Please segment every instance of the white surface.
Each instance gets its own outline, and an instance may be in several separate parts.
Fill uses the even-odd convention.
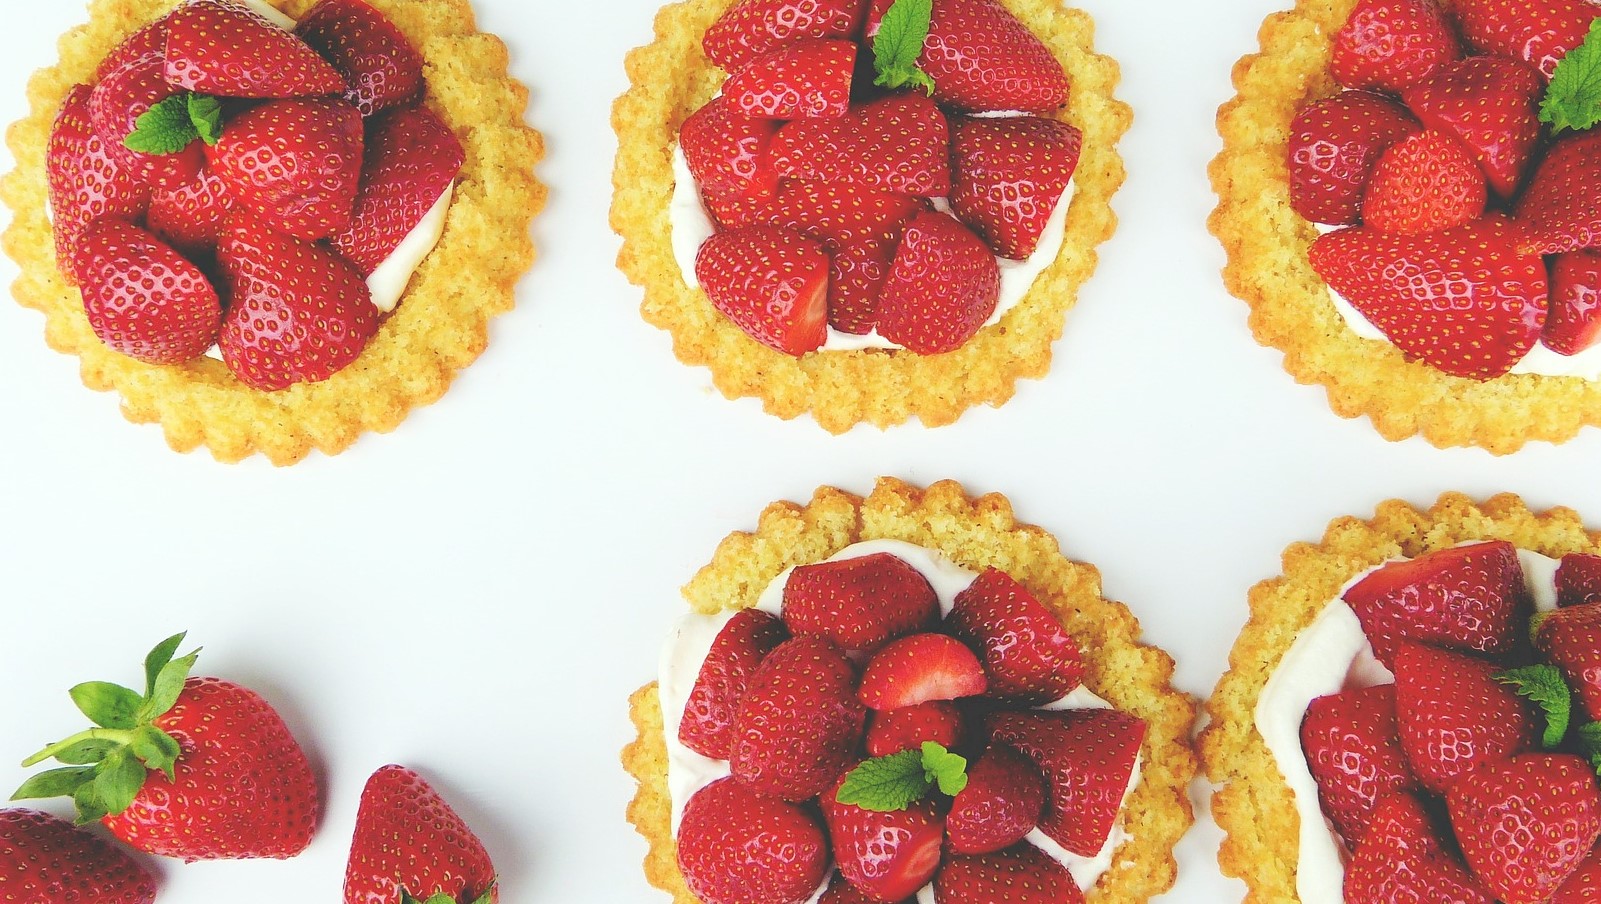
[[[1070,556],[1099,565],[1108,595],[1130,603],[1152,640],[1177,656],[1179,685],[1204,697],[1223,669],[1252,583],[1277,574],[1286,544],[1320,537],[1327,521],[1397,495],[1426,504],[1444,490],[1521,492],[1534,506],[1570,505],[1601,525],[1601,484],[1588,478],[1601,454],[1601,434],[1507,458],[1382,440],[1366,422],[1338,419],[1319,388],[1298,386],[1246,331],[1246,308],[1221,285],[1222,252],[1203,225],[1214,204],[1204,169],[1220,145],[1213,122],[1236,58],[1254,49],[1261,20],[1288,0],[1208,2],[1080,0],[1096,18],[1099,49],[1121,59],[1137,124],[1121,146],[1131,179],[1115,201],[1121,224],[1070,318],[1048,380],[1025,383],[1005,408],[975,410],[953,427],[826,434],[809,421],[782,422],[712,391],[706,373],[676,364],[667,337],[638,318],[639,293],[612,266],[619,242],[606,224],[613,145],[608,105],[624,87],[623,53],[650,38],[654,1],[596,4],[475,0],[481,24],[509,41],[514,72],[534,91],[529,120],[548,136],[551,204],[534,226],[542,257],[521,287],[519,310],[495,322],[490,349],[440,403],[343,454],[279,471],[258,460],[237,467],[168,452],[157,428],[125,423],[112,396],[83,389],[75,361],[46,348],[39,314],[0,302],[0,612],[0,716],[6,765],[80,725],[64,691],[80,679],[135,679],[143,652],[168,631],[186,627],[207,647],[202,670],[250,683],[277,703],[327,776],[329,815],[312,851],[292,863],[166,864],[164,904],[267,904],[289,894],[336,895],[361,784],[374,767],[396,760],[424,770],[478,828],[503,869],[507,904],[659,904],[638,867],[646,847],[622,816],[633,789],[616,756],[632,735],[625,698],[651,677],[661,642],[684,609],[677,592],[730,530],[753,528],[762,505],[832,483],[863,493],[881,473],[925,483],[947,477],[1013,498],[1019,517],[1055,532]],[[35,3],[0,34],[0,120],[21,116],[26,74],[55,59],[55,37],[85,17],[79,4]],[[1201,825],[1180,845],[1180,881],[1166,902],[1237,902],[1244,887],[1216,872],[1216,830]],[[23,770],[0,764],[0,786],[20,784]],[[0,257],[0,283],[16,272]]]

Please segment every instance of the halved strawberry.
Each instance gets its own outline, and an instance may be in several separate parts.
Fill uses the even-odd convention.
[[[843,117],[849,109],[857,46],[852,40],[805,40],[778,48],[752,60],[724,84],[723,93],[741,113],[752,117],[787,120],[809,117]]]
[[[1100,853],[1116,821],[1138,761],[1147,723],[1137,717],[1111,709],[1076,709],[1055,711],[999,712],[991,717],[992,741],[1009,745],[1033,761],[1046,779],[1049,797],[1038,828],[1069,852],[1090,858]]]
[[[954,855],[947,858],[934,881],[936,904],[970,904],[974,902],[990,902],[994,904],[1082,904],[1084,896],[1069,870],[1033,845],[1021,843],[1002,851],[981,855]]]
[[[1592,850],[1590,854],[1575,873],[1567,879],[1552,898],[1550,904],[1588,904],[1601,899],[1601,846]]]
[[[1551,77],[1557,65],[1566,54],[1583,43],[1593,21],[1601,16],[1595,5],[1584,0],[1458,0],[1454,6],[1464,37],[1476,48],[1486,53],[1522,60],[1541,70],[1547,79]]]
[[[680,130],[680,144],[689,169],[704,200],[724,229],[737,229],[756,223],[755,214],[776,195],[781,178],[772,160],[770,149],[780,124],[774,121],[747,116],[739,112],[730,99],[720,95],[687,118]]]
[[[948,749],[956,748],[964,739],[966,733],[962,712],[956,705],[948,701],[931,701],[905,708],[870,712],[866,738],[866,748],[871,757],[884,757],[907,750],[920,749],[924,742],[934,742]]]
[[[779,618],[757,610],[745,610],[736,614],[718,634],[702,665],[683,712],[678,737],[685,746],[711,759],[728,760],[731,755],[735,717],[749,681],[767,654],[788,639],[788,633]]]
[[[1362,201],[1371,172],[1384,151],[1403,138],[1422,130],[1407,110],[1389,98],[1368,92],[1346,91],[1310,105],[1299,112],[1293,121],[1288,147],[1291,204],[1297,213],[1311,222],[1332,225],[1349,225],[1359,222]]]
[[[1448,374],[1481,381],[1504,375],[1525,356],[1539,338],[1547,313],[1548,274],[1542,257],[1519,252],[1525,235],[1515,224],[1496,213],[1455,229],[1415,236],[1386,235],[1370,228],[1350,228],[1319,237],[1309,255],[1313,267],[1335,291],[1346,298],[1402,351]]]
[[[1074,175],[1080,157],[1082,132],[1060,121],[1035,117],[975,118],[957,117],[951,121],[954,185],[950,202],[956,214],[979,234],[1000,257],[1025,260],[1034,252],[1048,221]]]
[[[997,0],[941,0],[933,5],[929,32],[916,63],[934,82],[934,97],[939,103],[963,112],[1018,111],[1043,114],[1066,106],[1071,86],[1062,64],[1033,32]],[[869,14],[867,34],[876,35],[882,18],[892,4],[889,0],[875,0]]]
[[[691,893],[705,904],[748,904],[753,901],[804,901],[817,890],[825,879],[829,858],[827,835],[819,820],[807,809],[753,792],[732,778],[724,778],[698,791],[686,804],[676,842],[678,866]]]
[[[1308,707],[1301,726],[1302,745],[1311,774],[1317,783],[1322,810],[1353,851],[1366,833],[1378,801],[1390,792],[1418,788],[1399,740],[1394,685],[1386,685],[1315,698]]]
[[[798,357],[821,348],[826,338],[826,304],[829,257],[821,244],[790,230],[768,226],[754,226],[714,235],[701,246],[696,259],[696,277],[713,305],[752,338],[774,350]]]
[[[361,0],[320,0],[298,23],[295,34],[339,71],[348,87],[343,95],[366,117],[390,107],[401,105],[418,96],[423,86],[422,60],[407,39],[391,21]]]
[[[165,57],[165,79],[176,88],[229,97],[280,98],[342,94],[348,87],[339,72],[300,39],[276,26],[255,11],[233,0],[188,0],[169,17]]]
[[[170,246],[142,228],[116,220],[102,220],[90,226],[77,245],[73,268],[82,276],[83,308],[96,335],[111,349],[151,364],[180,364],[203,354],[216,340],[223,313],[216,290],[201,271]]]
[[[276,100],[254,107],[230,122],[216,146],[206,146],[206,157],[237,202],[257,213],[274,229],[310,242],[327,236],[349,225],[361,182],[364,138],[362,117],[351,104],[336,98]]]
[[[942,213],[929,210],[916,215],[906,227],[888,277],[880,291],[877,309],[877,329],[885,338],[918,354],[931,355],[955,351],[977,334],[995,310],[999,300],[1000,274],[998,265],[988,246],[959,221]]]
[[[858,692],[859,699],[871,709],[882,711],[914,706],[931,701],[951,700],[981,695],[987,688],[987,681],[982,665],[970,649],[960,641],[943,634],[915,634],[894,640],[875,653],[864,669]]]
[[[1441,833],[1416,795],[1404,791],[1391,793],[1380,799],[1372,815],[1372,824],[1346,868],[1343,888],[1346,904],[1395,904],[1402,901],[1462,904],[1493,904],[1492,899],[1447,849]]]
[[[1415,640],[1449,648],[1499,655],[1511,652],[1519,642],[1532,608],[1515,546],[1504,540],[1447,548],[1404,561],[1385,564],[1349,588],[1343,597],[1356,613],[1379,661],[1393,668],[1395,651],[1401,640]]]
[[[1590,721],[1601,721],[1601,602],[1561,608],[1549,614],[1541,623],[1536,636],[1536,645],[1552,664],[1558,666],[1566,677],[1572,691],[1582,703]]]
[[[782,177],[825,182],[838,181],[872,189],[924,197],[944,197],[950,194],[951,184],[948,123],[938,106],[926,96],[916,92],[892,96],[852,109],[846,116],[834,118],[812,118],[793,121],[781,128],[772,143],[773,162]]]
[[[1461,140],[1487,174],[1492,188],[1505,199],[1515,195],[1541,135],[1538,107],[1545,83],[1536,70],[1514,59],[1479,56],[1442,66],[1434,75],[1403,90],[1401,98],[1426,127],[1446,132]]]
[[[237,378],[253,388],[268,391],[283,390],[296,383],[324,381],[356,360],[380,325],[377,311],[370,302],[370,294],[358,271],[333,252],[275,231],[246,211],[235,211],[228,219],[216,253],[228,284],[230,302],[219,341],[224,361]]]
[[[69,285],[80,282],[74,261],[77,245],[87,226],[103,218],[135,221],[145,214],[151,192],[111,151],[90,125],[89,108],[90,88],[79,85],[70,90],[52,128],[46,154],[46,170],[52,226],[58,268]]]
[[[1430,130],[1403,139],[1386,150],[1374,167],[1363,203],[1363,220],[1365,225],[1386,233],[1413,235],[1453,228],[1477,219],[1484,214],[1487,201],[1486,177],[1461,143],[1446,133]]]
[[[709,59],[728,72],[735,72],[760,55],[789,43],[810,38],[852,38],[857,35],[862,21],[864,0],[739,0],[705,31],[703,49]]]
[[[1601,249],[1585,249],[1556,256],[1551,263],[1551,292],[1550,313],[1541,338],[1543,344],[1560,354],[1573,355],[1592,347],[1601,339]]]
[[[1034,705],[1059,699],[1079,686],[1084,672],[1080,649],[1049,610],[1030,591],[1007,574],[994,568],[987,570],[956,597],[954,609],[945,621],[949,630],[978,650],[990,680],[989,696]]]
[[[1456,779],[1480,763],[1501,759],[1531,748],[1537,737],[1536,724],[1528,705],[1512,689],[1494,678],[1502,667],[1474,657],[1404,640],[1395,652],[1396,704],[1401,743],[1418,781],[1434,793],[1444,793]]]
[[[877,554],[800,566],[792,571],[783,591],[783,618],[792,633],[824,636],[848,651],[874,651],[893,638],[929,628],[939,617],[938,598],[926,578],[908,563],[890,553]]]
[[[1467,773],[1451,787],[1447,799],[1453,828],[1469,867],[1485,888],[1506,904],[1542,904],[1584,863],[1601,835],[1601,795],[1594,770],[1580,757],[1562,754],[1527,754],[1484,763]]]
[[[1601,245],[1601,132],[1583,132],[1574,136],[1558,139],[1537,170],[1516,209],[1516,219],[1525,225],[1531,237],[1525,247],[1530,253],[1555,254]]]
[[[903,228],[891,238],[863,240],[843,247],[834,254],[830,274],[829,297],[829,325],[835,329],[848,334],[863,335],[873,332],[877,327],[879,298],[890,273]]]
[[[227,216],[236,206],[223,180],[207,167],[188,183],[174,190],[157,190],[151,193],[148,220],[149,228],[184,253],[193,257],[208,256],[213,253],[222,233]]]
[[[856,670],[843,652],[823,638],[803,635],[782,644],[767,655],[749,681],[736,715],[730,763],[735,779],[761,794],[801,802],[832,787],[854,761],[853,757],[862,736],[866,710],[855,697]]]
[[[951,851],[957,854],[985,854],[999,851],[1021,841],[1038,825],[1045,803],[1045,779],[1034,763],[1008,746],[996,745],[987,749],[967,771],[968,784],[954,799],[946,820],[946,831]]]
[[[1555,578],[1559,606],[1566,607],[1601,602],[1601,556],[1590,554],[1569,554],[1561,559]]]
[[[934,800],[928,799],[913,803],[903,810],[878,812],[839,802],[837,796],[846,779],[842,775],[840,781],[820,796],[821,809],[828,827],[837,869],[850,884],[876,901],[898,901],[912,896],[932,879],[940,864],[945,822]]]
[[[153,154],[132,150],[124,142],[136,129],[137,120],[154,106],[179,92],[179,88],[168,83],[163,76],[164,53],[160,46],[167,32],[167,20],[161,20],[134,34],[112,53],[117,65],[105,67],[90,97],[89,112],[93,127],[109,154],[138,181],[160,188],[178,188],[192,180],[203,165],[202,142],[194,142],[172,154]]]
[[[1435,0],[1359,0],[1343,27],[1335,35],[1330,70],[1339,84],[1352,89],[1373,89],[1397,93],[1404,88],[1431,75],[1440,66],[1461,59],[1462,51],[1457,36],[1445,12]]]

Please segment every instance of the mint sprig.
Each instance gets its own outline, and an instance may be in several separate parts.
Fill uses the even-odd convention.
[[[935,87],[932,78],[917,65],[931,26],[933,0],[896,0],[882,18],[873,46],[877,76],[874,84],[894,90],[909,86],[923,89],[931,95]]]
[[[135,120],[135,129],[124,140],[124,145],[131,150],[151,155],[166,155],[181,152],[197,139],[214,146],[220,139],[222,128],[222,106],[218,99],[204,95],[188,93],[179,93],[166,98],[154,105]]]
[[[1556,68],[1541,109],[1540,118],[1559,133],[1565,130],[1587,130],[1601,123],[1601,17],[1594,22],[1584,43],[1570,51]]]
[[[910,750],[865,761],[847,776],[836,797],[838,802],[874,812],[901,812],[923,798],[935,787],[948,796],[959,794],[967,786],[966,759],[951,752],[937,742],[925,742],[919,750]]]
[[[1552,665],[1533,665],[1500,673],[1494,676],[1498,682],[1511,686],[1517,694],[1536,703],[1545,715],[1545,726],[1541,745],[1548,750],[1556,749],[1566,736],[1571,721],[1572,695],[1560,670]]]

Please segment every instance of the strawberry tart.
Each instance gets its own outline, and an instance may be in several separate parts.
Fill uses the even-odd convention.
[[[7,133],[18,167],[0,182],[0,194],[15,213],[3,244],[23,270],[13,289],[19,302],[46,314],[46,339],[54,349],[79,356],[85,385],[118,392],[129,420],[161,423],[174,450],[206,446],[222,462],[262,454],[276,464],[294,464],[315,448],[334,455],[366,431],[392,431],[412,408],[435,400],[486,345],[488,319],[511,308],[514,284],[533,258],[526,227],[545,197],[531,170],[542,156],[542,139],[522,123],[527,90],[507,76],[506,51],[499,39],[477,32],[467,0],[93,0],[89,22],[61,38],[61,63],[36,74],[28,86],[32,112]]]
[[[1349,418],[1364,415],[1391,441],[1419,434],[1438,447],[1476,445],[1499,455],[1514,452],[1530,440],[1561,442],[1601,420],[1601,134],[1601,99],[1592,88],[1601,76],[1601,4],[1586,0],[1300,0],[1293,10],[1270,16],[1261,32],[1261,53],[1243,58],[1233,71],[1238,93],[1218,114],[1225,147],[1210,169],[1220,202],[1210,224],[1229,254],[1226,283],[1251,306],[1250,326],[1260,342],[1285,352],[1285,368],[1300,381],[1324,385],[1334,411]]]
[[[1212,808],[1227,836],[1218,854],[1224,871],[1247,882],[1250,902],[1300,901],[1306,904],[1388,904],[1395,901],[1449,901],[1467,904],[1578,904],[1601,892],[1601,541],[1570,509],[1533,513],[1516,496],[1502,495],[1481,504],[1449,493],[1427,512],[1398,501],[1383,503],[1371,521],[1341,518],[1331,524],[1320,544],[1293,544],[1284,555],[1284,575],[1257,585],[1250,594],[1251,615],[1208,707],[1212,722],[1200,739],[1204,763],[1218,789]]]
[[[886,428],[915,417],[928,426],[948,425],[974,404],[1008,401],[1018,379],[1043,377],[1065,317],[1116,222],[1108,203],[1125,176],[1116,146],[1133,116],[1112,94],[1120,74],[1115,62],[1094,53],[1091,17],[1054,0],[689,0],[663,8],[655,21],[656,41],[629,54],[630,89],[614,105],[613,123],[620,140],[611,223],[625,239],[618,266],[645,290],[644,319],[672,334],[676,355],[686,364],[706,366],[725,397],[758,397],[770,413],[788,419],[807,413],[837,434],[863,422]]]
[[[1103,599],[1095,569],[1065,559],[1051,535],[1015,521],[1008,501],[995,495],[971,499],[952,481],[922,490],[885,478],[866,499],[823,487],[806,506],[776,502],[763,513],[757,532],[732,534],[684,591],[694,611],[677,625],[664,649],[658,679],[631,699],[638,738],[622,755],[639,788],[628,817],[650,843],[646,876],[680,904],[781,904],[873,902],[972,904],[1147,900],[1171,887],[1176,868],[1171,849],[1192,821],[1186,789],[1196,770],[1189,739],[1194,703],[1171,686],[1172,659],[1138,641],[1139,625],[1123,605]]]

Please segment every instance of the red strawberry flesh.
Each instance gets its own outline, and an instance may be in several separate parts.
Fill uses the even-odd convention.
[[[951,700],[983,694],[988,685],[982,665],[970,649],[961,642],[949,636],[937,634],[917,634],[898,639],[881,648],[867,664],[861,679],[858,696],[866,706],[879,711],[899,709],[933,701]]]

